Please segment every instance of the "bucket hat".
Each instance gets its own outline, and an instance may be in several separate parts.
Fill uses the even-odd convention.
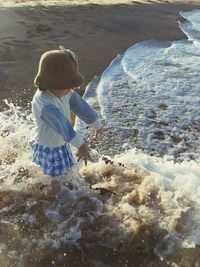
[[[41,90],[61,90],[73,88],[79,86],[83,83],[84,79],[83,75],[79,72],[78,67],[78,61],[75,53],[68,49],[66,49],[61,45],[59,50],[51,50],[44,53],[41,57],[39,64],[38,72],[34,80],[34,84]]]

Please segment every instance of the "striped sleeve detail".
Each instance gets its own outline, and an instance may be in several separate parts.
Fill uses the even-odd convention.
[[[72,145],[78,148],[84,143],[84,141],[74,130],[71,124],[67,118],[60,112],[58,108],[52,105],[45,105],[42,110],[41,113],[41,117],[52,129],[63,137],[64,141],[71,143],[71,145]]]
[[[98,117],[98,115],[94,109],[77,93],[74,90],[69,101],[71,111],[75,114],[82,120],[86,123],[90,125],[96,129],[98,129],[102,127],[102,125]]]

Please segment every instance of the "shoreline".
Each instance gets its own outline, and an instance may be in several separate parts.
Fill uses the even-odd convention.
[[[46,50],[57,49],[61,44],[75,52],[79,59],[79,67],[86,79],[86,85],[96,75],[100,75],[103,71],[117,55],[123,53],[126,49],[135,44],[142,41],[151,39],[175,41],[186,38],[183,32],[179,29],[178,22],[180,18],[179,12],[195,9],[200,9],[200,3],[188,1],[185,4],[180,1],[174,3],[170,1],[132,1],[132,3],[120,3],[109,5],[102,5],[94,4],[54,6],[43,5],[39,4],[35,6],[17,6],[0,9],[0,22],[1,27],[0,38],[1,42],[0,49],[0,106],[4,105],[2,99],[9,99],[22,105],[26,105],[25,101],[30,100],[34,92],[33,79],[37,71],[38,62],[41,54]]]

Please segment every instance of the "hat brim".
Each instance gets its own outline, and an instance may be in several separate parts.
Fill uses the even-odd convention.
[[[34,84],[39,88],[42,90],[57,90],[72,89],[72,88],[80,86],[84,81],[85,80],[83,75],[78,71],[73,75],[74,76],[69,78],[65,77],[62,79],[60,79],[56,80],[50,77],[44,77],[44,75],[37,75],[34,80]]]

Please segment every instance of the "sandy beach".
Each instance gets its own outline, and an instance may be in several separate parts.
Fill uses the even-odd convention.
[[[96,75],[100,74],[118,53],[123,53],[127,48],[136,43],[141,41],[150,39],[167,40],[176,40],[185,38],[185,36],[179,29],[178,23],[180,11],[196,9],[200,9],[200,4],[199,0],[189,1],[160,0],[144,1],[107,0],[103,1],[98,0],[92,1],[62,1],[42,0],[34,1],[12,0],[5,0],[0,6],[0,106],[4,106],[2,99],[6,98],[25,106],[34,93],[33,78],[37,71],[37,65],[41,54],[45,51],[51,49],[56,49],[61,44],[75,52],[79,59],[79,68],[86,78],[86,84]]]

